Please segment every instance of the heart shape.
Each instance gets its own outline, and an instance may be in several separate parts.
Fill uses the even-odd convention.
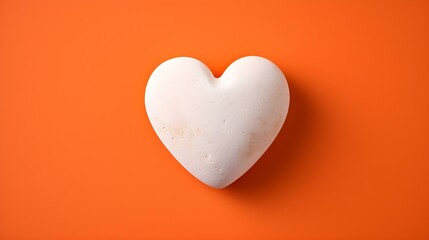
[[[286,79],[281,70],[273,63],[265,58],[254,56],[249,56],[238,59],[229,66],[221,77],[215,78],[206,65],[196,59],[187,57],[180,57],[171,59],[158,66],[152,74],[147,84],[145,96],[145,105],[150,122],[161,141],[182,166],[198,179],[208,185],[215,188],[222,188],[227,186],[243,175],[258,160],[271,144],[279,132],[285,120],[288,110],[290,98]]]

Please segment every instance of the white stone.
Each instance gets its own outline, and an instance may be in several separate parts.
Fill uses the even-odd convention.
[[[171,59],[158,66],[151,76],[146,87],[145,100],[146,109],[150,122],[161,141],[182,166],[198,179],[208,185],[215,188],[224,188],[242,176],[262,155],[274,140],[284,123],[289,107],[289,91],[285,76],[277,66],[265,58],[254,56],[248,56],[237,60],[230,65],[221,77],[215,78],[205,64],[193,58],[181,57]]]

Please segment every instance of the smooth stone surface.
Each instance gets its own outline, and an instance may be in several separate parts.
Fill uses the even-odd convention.
[[[145,102],[147,114],[154,129],[162,142],[183,167],[199,180],[214,188],[222,188],[227,186],[244,174],[262,155],[274,140],[284,123],[289,108],[289,91],[285,76],[277,66],[265,58],[253,56],[249,56],[237,60],[231,64],[220,78],[215,78],[206,65],[195,59],[187,57],[172,58],[158,66],[151,76],[146,87]]]

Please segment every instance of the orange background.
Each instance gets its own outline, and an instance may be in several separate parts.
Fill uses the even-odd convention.
[[[0,1],[0,239],[370,239],[429,239],[429,1],[241,1],[78,1]],[[175,56],[191,56],[202,60],[219,76],[233,60],[246,55],[259,55],[274,61],[284,72],[289,82],[291,94],[290,111],[284,127],[273,145],[253,168],[234,184],[223,190],[212,189],[197,181],[180,166],[160,142],[151,127],[144,109],[144,90],[150,74],[162,62]]]

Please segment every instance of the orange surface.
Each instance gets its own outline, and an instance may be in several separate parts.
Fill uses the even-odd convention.
[[[88,1],[0,1],[0,239],[429,239],[429,1],[241,1]],[[257,164],[237,182],[223,190],[212,189],[197,181],[180,166],[160,142],[151,127],[144,109],[144,89],[150,74],[162,62],[175,56],[190,56],[203,60],[218,76],[233,60],[246,55],[261,55],[273,61],[285,72],[291,88],[291,106],[285,125],[276,141]]]

